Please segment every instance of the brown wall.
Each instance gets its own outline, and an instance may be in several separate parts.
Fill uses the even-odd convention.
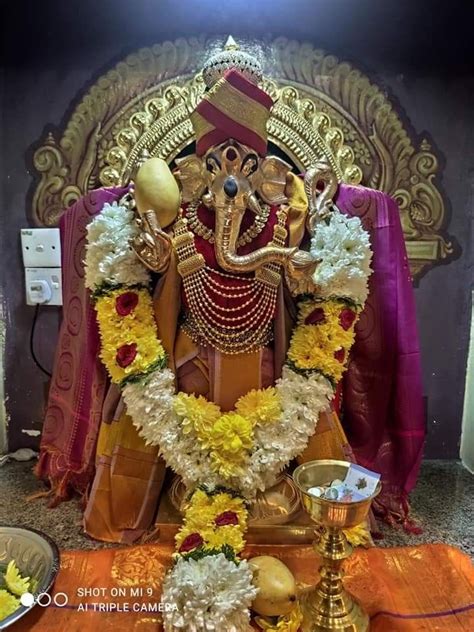
[[[415,290],[423,358],[424,390],[427,400],[428,439],[426,453],[430,457],[450,458],[458,456],[468,338],[468,308],[473,267],[472,242],[472,220],[474,177],[474,80],[459,45],[462,33],[446,43],[446,23],[439,18],[439,36],[425,32],[427,28],[438,28],[431,17],[423,26],[423,14],[388,2],[383,11],[377,2],[291,2],[278,13],[275,2],[261,2],[259,8],[249,8],[247,3],[218,3],[191,1],[176,6],[170,2],[104,2],[94,3],[25,3],[25,12],[13,15],[7,38],[7,56],[2,75],[2,166],[1,186],[2,250],[1,293],[7,327],[6,380],[7,411],[10,417],[10,449],[38,444],[20,430],[26,428],[41,429],[47,379],[35,366],[29,352],[29,335],[34,309],[24,304],[23,271],[19,243],[19,228],[28,225],[33,171],[31,161],[34,142],[44,137],[46,126],[60,127],[75,100],[89,83],[128,51],[168,38],[204,31],[210,32],[257,35],[269,32],[308,41],[354,63],[387,88],[418,133],[427,131],[446,162],[441,182],[452,214],[449,231],[458,240],[462,255],[453,262],[430,271]],[[45,306],[40,314],[36,338],[37,353],[45,366],[51,368],[59,321],[59,309]]]

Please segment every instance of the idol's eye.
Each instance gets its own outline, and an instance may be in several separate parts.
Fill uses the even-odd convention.
[[[248,176],[252,174],[257,170],[258,166],[258,158],[256,154],[247,155],[242,164],[241,171],[243,175]]]
[[[216,155],[215,154],[211,154],[207,157],[206,162],[206,168],[211,174],[216,175],[220,169],[221,166],[219,161]]]

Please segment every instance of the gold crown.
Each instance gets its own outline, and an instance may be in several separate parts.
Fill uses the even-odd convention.
[[[203,69],[203,78],[207,87],[210,88],[224,75],[227,70],[235,69],[242,73],[246,79],[256,85],[261,81],[263,74],[262,66],[258,60],[248,53],[241,50],[232,36],[229,36],[223,50],[212,55],[205,63]]]

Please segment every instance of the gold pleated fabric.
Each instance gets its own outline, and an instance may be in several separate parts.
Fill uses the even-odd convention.
[[[101,541],[131,543],[140,538],[151,524],[155,513],[164,479],[166,468],[164,461],[158,455],[158,448],[154,446],[146,446],[143,440],[139,437],[130,417],[124,412],[116,422],[102,423],[98,440],[96,473],[84,515],[84,528],[87,534]]]

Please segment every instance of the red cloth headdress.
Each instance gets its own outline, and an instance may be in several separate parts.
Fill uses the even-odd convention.
[[[190,116],[196,136],[196,154],[201,157],[211,147],[232,138],[252,148],[260,155],[265,155],[267,150],[267,137],[266,124],[269,117],[273,101],[267,93],[249,81],[238,70],[232,69],[226,72],[203,97],[201,101]]]

